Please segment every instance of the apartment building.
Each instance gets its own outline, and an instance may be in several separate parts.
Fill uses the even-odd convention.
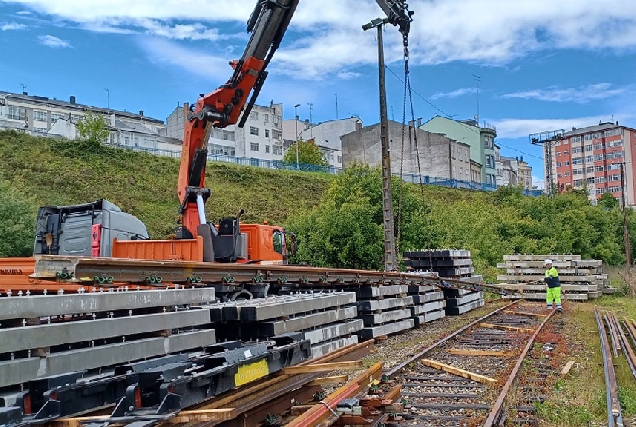
[[[509,157],[501,156],[499,148],[497,146],[495,157],[496,155],[497,186],[520,186],[527,190],[532,190],[532,168],[523,159],[523,157]]]
[[[438,134],[428,132],[420,129],[416,129],[418,142],[417,151],[413,141],[405,141],[404,151],[402,153],[402,130],[408,135],[408,129],[400,123],[389,120],[388,126],[391,156],[391,174],[399,174],[402,166],[403,174],[419,175],[428,176],[432,178],[450,179],[470,182],[472,167],[470,156],[470,146]],[[362,128],[341,137],[343,157],[343,164],[345,168],[355,163],[367,164],[371,166],[381,166],[381,152],[380,123],[371,126]],[[417,153],[419,153],[420,167],[418,169]]]
[[[497,182],[496,175],[495,146],[495,139],[497,135],[496,128],[489,124],[484,122],[482,127],[476,120],[455,120],[440,116],[436,116],[418,127],[426,131],[444,135],[451,139],[470,145],[470,158],[474,163],[482,166],[481,173],[481,183],[495,188]]]
[[[552,154],[552,175],[559,191],[569,188],[587,189],[589,199],[594,203],[605,193],[609,193],[621,201],[624,193],[626,206],[634,206],[636,198],[634,192],[636,184],[636,176],[633,165],[636,160],[636,151],[632,147],[636,139],[636,130],[616,123],[599,123],[599,125],[576,129],[564,133],[562,138],[545,144],[544,155],[546,161],[549,150]],[[621,164],[625,169],[625,186],[622,185],[621,172]]]
[[[286,142],[286,147],[290,146],[295,140],[300,139],[305,141],[314,140],[315,143],[324,154],[329,166],[340,168],[343,166],[341,137],[355,131],[363,126],[362,120],[354,117],[327,121],[316,124],[312,124],[307,121],[301,121],[297,119],[283,121],[283,137]]]
[[[71,139],[78,137],[75,125],[89,110],[104,117],[111,134],[105,143],[133,148],[139,148],[155,150],[180,150],[177,140],[168,137],[166,133],[166,126],[163,121],[145,116],[142,110],[138,114],[106,108],[96,107],[78,103],[75,96],[70,96],[68,101],[59,100],[41,96],[32,96],[27,93],[18,94],[7,92],[0,92],[0,129],[11,129],[35,135],[46,136],[56,136]]]
[[[281,160],[283,156],[283,134],[282,117],[283,105],[273,103],[268,106],[254,106],[243,128],[239,128],[237,125],[231,125],[224,128],[214,128],[208,142],[208,155],[214,155],[249,158],[257,160]],[[184,107],[177,107],[167,119],[167,134],[182,141],[185,122]]]

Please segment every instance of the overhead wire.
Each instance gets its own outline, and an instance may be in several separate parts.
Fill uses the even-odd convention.
[[[415,90],[413,89],[410,90],[430,106],[439,112],[446,117],[451,117],[451,115],[446,112],[430,101]],[[543,161],[543,157],[538,156],[501,143],[497,141],[496,145],[508,149],[518,152],[526,156],[532,157]],[[478,133],[480,132],[473,126],[468,125],[460,121],[455,121],[458,123],[473,132]],[[403,83],[406,84],[387,64],[386,69],[398,80]]]

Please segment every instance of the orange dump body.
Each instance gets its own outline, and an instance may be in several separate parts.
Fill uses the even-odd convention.
[[[195,239],[163,240],[125,240],[121,241],[114,239],[112,247],[112,258],[118,258],[156,260],[182,260],[203,262],[203,251],[204,246],[202,236]],[[283,260],[283,255],[274,249],[274,231],[282,231],[282,228],[269,225],[257,224],[240,224],[241,232],[247,235],[248,255],[247,259],[239,259],[238,263],[257,262],[271,264],[280,264]]]
[[[195,239],[169,240],[127,240],[121,241],[114,239],[112,247],[112,258],[122,258],[152,260],[174,260],[203,261],[203,240],[200,236]]]

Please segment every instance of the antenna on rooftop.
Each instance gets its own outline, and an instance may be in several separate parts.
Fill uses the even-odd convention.
[[[20,83],[20,84],[22,88],[22,93],[25,94],[26,94],[25,88],[26,90],[27,86],[24,84]]]

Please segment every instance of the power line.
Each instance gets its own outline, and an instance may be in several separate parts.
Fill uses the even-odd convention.
[[[427,99],[414,89],[410,90],[423,100],[429,105],[441,113],[448,118],[453,117]],[[503,144],[497,142],[497,145],[520,153],[524,155],[532,157],[543,161],[543,158]],[[456,121],[456,122],[470,130],[476,133],[481,133],[474,127],[466,124],[460,121]],[[392,75],[402,83],[404,84],[404,82],[388,65],[386,67]]]

